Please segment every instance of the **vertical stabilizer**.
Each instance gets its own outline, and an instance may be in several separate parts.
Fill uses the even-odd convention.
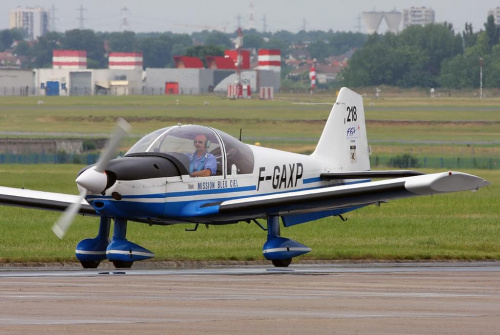
[[[340,91],[336,101],[329,116],[322,134],[315,150],[311,156],[315,158],[329,162],[332,169],[338,171],[365,171],[370,170],[369,154],[362,97],[355,92],[344,87]]]

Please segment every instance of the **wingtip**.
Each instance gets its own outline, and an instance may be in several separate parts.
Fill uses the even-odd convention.
[[[423,195],[441,193],[447,193],[461,191],[468,191],[466,190],[474,191],[491,184],[491,183],[480,177],[462,172],[449,171],[449,172],[431,174],[422,176],[410,177],[405,184],[406,189],[413,193]]]

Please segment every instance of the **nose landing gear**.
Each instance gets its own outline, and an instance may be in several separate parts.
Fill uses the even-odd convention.
[[[101,261],[107,259],[112,262],[116,268],[130,268],[134,261],[139,261],[154,257],[154,253],[126,239],[127,224],[127,220],[119,218],[114,218],[114,230],[112,242],[109,241],[110,223],[110,218],[106,217],[101,217],[99,232],[97,238],[81,240],[76,249],[76,256],[84,268],[97,268]]]

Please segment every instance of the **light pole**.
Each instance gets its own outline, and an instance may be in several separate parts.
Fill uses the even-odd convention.
[[[483,59],[481,56],[479,60],[480,70],[480,98],[481,100],[483,96],[482,87],[482,75],[483,63]]]

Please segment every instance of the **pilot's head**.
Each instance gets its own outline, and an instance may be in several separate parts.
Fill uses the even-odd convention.
[[[207,136],[203,134],[200,134],[195,137],[194,144],[195,147],[197,152],[201,152],[205,151],[208,147],[207,142]]]

